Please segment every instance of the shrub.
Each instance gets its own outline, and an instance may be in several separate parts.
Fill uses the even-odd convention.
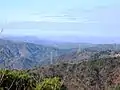
[[[8,89],[6,90],[15,90],[19,88],[19,90],[25,90],[23,89],[28,90],[32,90],[34,86],[35,83],[27,72],[23,71],[13,70],[0,70],[0,87],[4,89],[4,90]]]
[[[38,84],[38,83],[35,90],[63,90],[62,88],[62,84],[59,78],[56,77],[53,78],[48,78],[43,80],[44,81]],[[64,90],[65,90],[65,89]]]

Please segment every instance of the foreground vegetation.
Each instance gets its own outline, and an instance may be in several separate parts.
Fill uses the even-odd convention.
[[[39,80],[35,80],[35,79],[34,77],[29,75],[26,71],[10,70],[0,70],[0,90],[65,90],[67,89],[63,89],[62,83],[58,77],[51,78],[47,78],[43,79],[40,83]]]
[[[78,63],[64,63],[48,66],[37,68],[33,70],[30,71],[30,73],[33,73],[39,76],[36,76],[40,78],[53,77],[57,77],[57,76],[61,78],[63,82],[63,83],[67,88],[69,90],[120,90],[120,86],[119,88],[120,82],[120,57],[108,57],[110,58],[105,58],[93,60],[80,62]]]
[[[95,60],[85,61],[78,63],[64,63],[53,65],[41,67],[29,70],[7,70],[1,69],[0,72],[0,90],[120,90],[120,58],[118,57],[110,57],[112,58],[107,58]]]

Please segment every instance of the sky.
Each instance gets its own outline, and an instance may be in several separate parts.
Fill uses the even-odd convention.
[[[109,37],[120,37],[120,0],[1,0],[0,5],[0,28],[4,28],[3,36],[4,35],[14,35],[19,36],[30,35],[40,37],[48,37],[48,36],[52,38],[59,37],[59,38],[68,36],[69,37],[74,37],[76,38],[82,36],[90,36]]]

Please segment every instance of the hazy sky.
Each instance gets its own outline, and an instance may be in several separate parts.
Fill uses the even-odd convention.
[[[74,36],[72,37],[78,36],[76,37],[83,36],[111,36],[115,37],[116,36],[120,36],[120,0],[1,0],[0,5],[0,28],[4,27],[5,29],[4,33],[2,34],[17,35],[31,35],[44,36]]]

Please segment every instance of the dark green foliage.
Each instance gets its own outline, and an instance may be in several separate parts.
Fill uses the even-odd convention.
[[[66,90],[65,86],[63,86],[63,83],[61,81],[58,77],[50,78],[45,78],[42,80],[41,78],[41,80],[37,78],[36,80],[35,77],[36,79],[35,75],[33,75],[31,76],[28,72],[21,70],[0,70],[0,90]]]
[[[11,70],[0,70],[0,87],[4,89],[5,90],[17,90],[15,89],[24,90],[24,89],[27,90],[32,90],[34,86],[35,83],[27,72],[23,71]]]
[[[38,83],[35,90],[66,90],[64,86],[64,88],[62,87],[62,83],[59,78],[55,77],[53,78],[48,78],[44,79],[41,83]]]

